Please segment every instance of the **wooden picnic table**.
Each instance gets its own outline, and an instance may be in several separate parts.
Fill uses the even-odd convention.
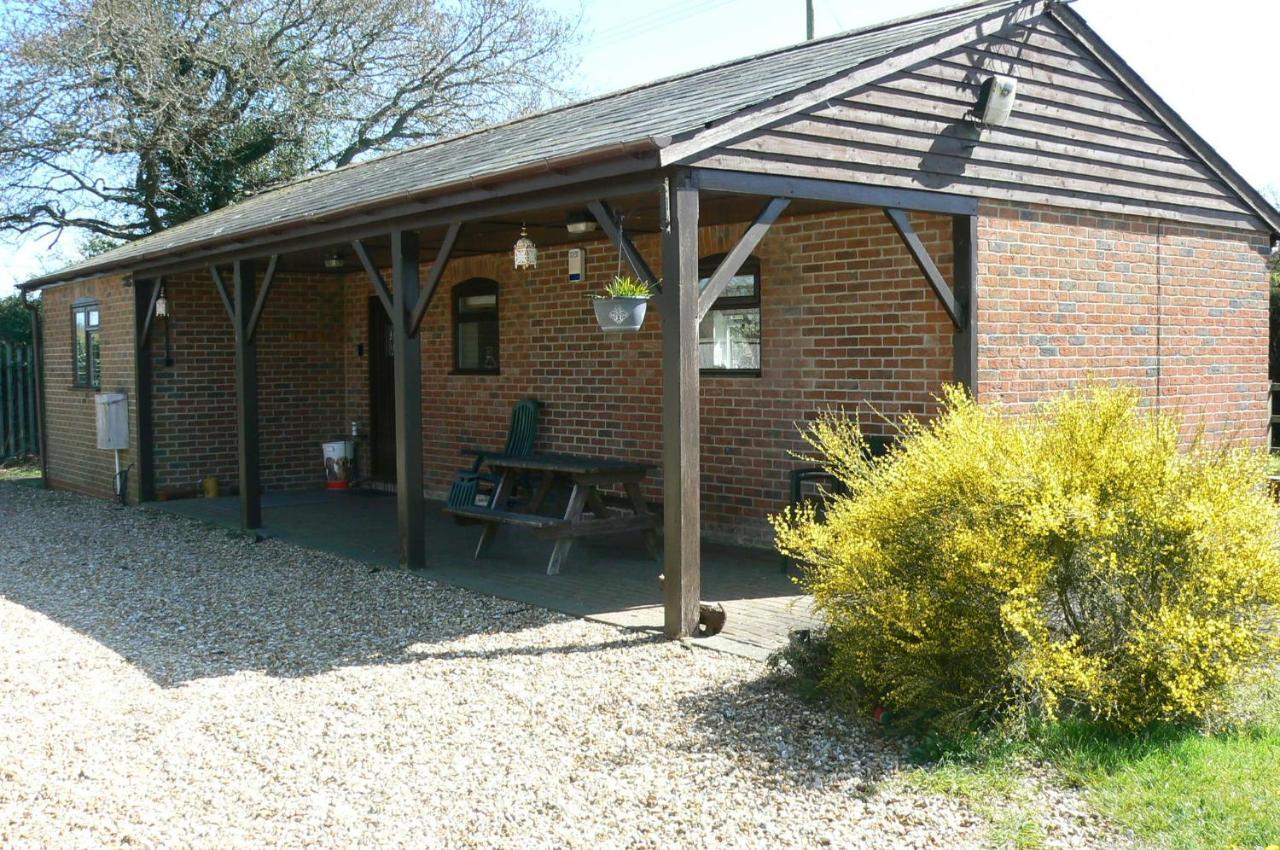
[[[485,526],[475,552],[476,559],[483,555],[503,524],[530,528],[536,535],[556,540],[555,547],[548,562],[547,575],[557,575],[576,538],[587,536],[638,531],[643,532],[651,557],[659,558],[655,519],[640,491],[640,484],[653,467],[629,461],[564,454],[537,454],[528,456],[484,455],[484,464],[500,476],[488,506],[448,507],[445,512],[483,522]],[[572,487],[567,507],[560,518],[539,513],[556,481],[568,481]],[[525,512],[509,510],[511,497],[519,478],[541,473],[541,479]],[[621,486],[627,497],[625,507],[615,510],[606,505],[601,490]]]

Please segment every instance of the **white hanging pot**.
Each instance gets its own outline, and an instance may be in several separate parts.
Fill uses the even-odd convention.
[[[638,296],[621,296],[617,297],[605,297],[592,299],[597,320],[602,331],[607,332],[632,332],[640,330],[646,315],[649,298]]]

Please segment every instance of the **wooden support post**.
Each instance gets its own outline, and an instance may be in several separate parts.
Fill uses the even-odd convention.
[[[425,567],[425,502],[423,490],[423,462],[421,345],[419,337],[411,332],[412,311],[418,303],[420,286],[419,277],[420,247],[417,233],[399,229],[391,234],[392,282],[392,303],[391,318],[393,334],[396,440],[397,500],[401,566],[410,570]]]
[[[956,382],[964,385],[976,399],[979,393],[978,344],[978,308],[979,300],[977,215],[958,215],[953,217],[954,294],[961,322],[954,335],[954,377]]]
[[[237,424],[239,452],[239,497],[242,528],[246,530],[260,528],[262,524],[260,481],[259,430],[256,343],[251,332],[251,312],[255,299],[255,268],[251,261],[236,260],[233,264],[233,291],[234,334],[236,353]]]
[[[698,624],[700,591],[700,453],[698,315],[699,303],[699,251],[698,238],[699,190],[688,171],[674,169],[667,180],[667,226],[663,235],[662,346],[663,370],[664,586],[664,624],[667,637],[692,635]]]
[[[138,502],[155,501],[153,409],[152,393],[153,383],[153,359],[150,341],[157,300],[163,284],[159,278],[149,281],[134,281],[135,318],[135,396],[137,449],[134,461],[135,475],[138,485]]]

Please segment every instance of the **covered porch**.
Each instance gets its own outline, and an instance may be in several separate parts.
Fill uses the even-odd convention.
[[[425,531],[430,541],[421,580],[434,580],[499,597],[623,627],[659,631],[663,628],[662,594],[658,579],[659,567],[649,555],[639,534],[584,539],[575,547],[561,574],[549,580],[545,564],[552,545],[517,529],[503,530],[485,558],[472,559],[481,527],[456,524],[442,512],[441,502],[426,502]],[[757,549],[708,544],[702,551],[702,586],[704,599],[722,604],[728,617],[723,633],[699,639],[699,645],[761,660],[785,643],[791,630],[812,627],[814,620],[808,597],[801,595],[778,557]],[[368,488],[339,492],[315,490],[268,493],[262,499],[263,518],[262,535],[366,563],[375,569],[396,569],[399,565],[395,495]],[[235,529],[240,528],[239,499],[225,498],[150,502],[151,508]]]
[[[737,379],[703,375],[698,326],[776,224],[799,237],[808,219],[847,211],[879,221],[879,234],[862,254],[882,266],[888,301],[866,305],[875,325],[839,326],[826,305],[834,297],[847,303],[854,290],[845,274],[794,258],[796,307],[782,307],[777,340],[804,353],[824,377],[814,382],[802,370],[774,370],[766,401],[772,408],[769,441],[819,408],[860,396],[879,402],[935,392],[943,380],[960,380],[974,390],[977,353],[977,202],[969,198],[816,179],[692,168],[654,169],[652,161],[637,155],[619,176],[571,168],[395,210],[316,226],[311,234],[265,234],[228,249],[170,257],[134,274],[138,348],[138,474],[143,502],[155,498],[154,420],[155,304],[168,279],[185,277],[216,297],[221,326],[234,342],[234,409],[239,524],[244,530],[272,526],[264,514],[259,385],[269,388],[281,380],[259,367],[259,331],[287,310],[272,293],[284,289],[323,301],[324,289],[315,285],[336,256],[345,270],[342,286],[362,281],[373,315],[385,315],[394,406],[387,413],[397,496],[375,504],[397,508],[366,528],[339,516],[333,523],[366,540],[377,527],[379,559],[393,543],[397,565],[418,570],[456,561],[474,586],[475,566],[438,555],[452,548],[458,534],[430,509],[431,481],[424,479],[424,454],[433,454],[440,424],[433,420],[436,386],[424,377],[442,351],[425,327],[446,320],[452,305],[436,296],[456,265],[505,255],[514,232],[527,226],[546,247],[574,245],[565,221],[589,219],[613,255],[607,264],[661,286],[655,309],[654,352],[615,350],[607,364],[570,363],[571,370],[594,369],[604,384],[614,375],[657,379],[652,406],[628,412],[626,399],[617,403],[611,455],[653,463],[661,472],[647,496],[662,509],[663,627],[669,636],[695,633],[701,600],[723,600],[742,589],[718,593],[704,572],[705,452],[724,454],[713,462],[735,468],[735,447],[760,447],[749,415],[728,405],[714,444],[705,444],[703,384]],[[533,310],[553,296],[532,279],[521,288],[524,342],[553,354],[564,338],[540,334]],[[769,443],[765,470],[754,475],[782,494],[789,451]],[[777,597],[788,592],[772,553],[725,561],[754,564],[761,581],[778,581]],[[618,602],[648,603],[659,590],[650,561],[633,596],[595,604],[619,610]],[[576,451],[572,429],[589,427],[590,417],[562,406],[566,433],[553,451]],[[854,269],[860,260],[859,241],[821,246],[841,257],[835,269]],[[701,269],[710,228],[719,228],[722,252],[714,269]],[[553,590],[556,581],[538,571],[539,592],[568,599],[589,589]],[[569,375],[545,366],[511,373],[517,381]],[[725,488],[719,503],[736,502],[763,517],[769,510]],[[590,311],[583,291],[556,310]],[[518,574],[522,554],[496,548],[493,560],[510,558]],[[288,355],[300,370],[315,359],[305,351]],[[815,315],[813,340],[795,319]],[[803,288],[810,279],[827,294],[807,297]],[[461,370],[442,368],[438,374],[457,382]],[[580,358],[590,345],[570,340]],[[791,390],[810,387],[802,402]],[[540,603],[574,613],[565,603]],[[465,420],[468,401],[456,401]],[[872,390],[855,391],[859,379]]]

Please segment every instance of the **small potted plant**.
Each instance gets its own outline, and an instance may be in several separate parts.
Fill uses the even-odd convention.
[[[604,293],[593,296],[593,303],[598,323],[604,332],[638,331],[641,327],[646,314],[648,301],[655,293],[654,287],[649,283],[626,276],[616,276],[605,288]]]

